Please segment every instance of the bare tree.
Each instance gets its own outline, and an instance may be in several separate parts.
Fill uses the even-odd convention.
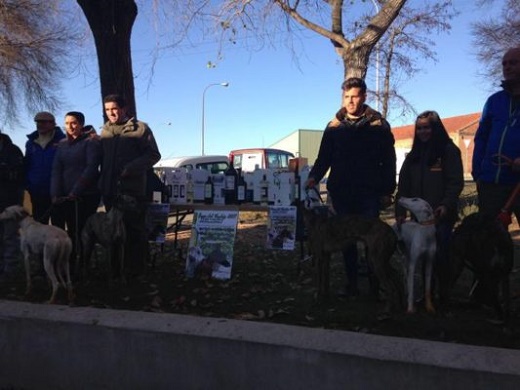
[[[24,109],[31,112],[43,109],[54,110],[60,102],[59,98],[61,75],[67,65],[67,55],[71,42],[78,37],[58,17],[58,10],[59,2],[54,0],[0,0],[0,99],[4,103],[0,105],[0,115],[7,125],[14,125],[19,122],[20,110]]]
[[[355,76],[365,78],[369,67],[374,67],[374,49],[379,57],[377,63],[384,75],[382,90],[378,86],[374,92],[378,101],[382,103],[382,114],[388,116],[390,106],[401,109],[401,115],[416,111],[398,91],[400,82],[409,79],[421,70],[419,60],[435,61],[435,43],[432,38],[432,32],[445,32],[451,30],[450,21],[457,13],[452,9],[452,0],[427,1],[415,7],[407,5],[406,0],[330,0],[322,1],[276,0],[266,2],[258,0],[225,0],[215,9],[211,9],[211,2],[193,0],[188,3],[199,13],[205,12],[212,18],[225,40],[234,44],[245,37],[251,43],[251,36],[275,45],[274,38],[279,39],[282,34],[286,32],[290,48],[298,36],[305,36],[308,31],[315,33],[329,40],[342,61],[344,69],[344,78]]]
[[[472,32],[476,49],[476,56],[478,61],[484,68],[484,76],[494,79],[499,80],[502,74],[501,63],[503,53],[508,49],[512,47],[520,47],[520,2],[517,0],[505,0],[500,13],[500,18],[495,18],[475,23]],[[489,7],[495,0],[480,0],[478,4]]]
[[[365,78],[367,71],[370,55],[375,46],[392,23],[407,0],[375,0],[381,6],[379,11],[365,24],[357,35],[352,37],[347,37],[349,23],[358,23],[361,19],[347,21],[347,17],[355,14],[355,1],[334,0],[318,1],[283,0],[274,0],[267,2],[248,0],[225,0],[221,5],[215,16],[220,26],[235,36],[241,29],[258,32],[261,24],[269,17],[273,23],[268,24],[270,29],[274,29],[281,25],[285,27],[287,32],[293,33],[299,28],[311,31],[329,40],[342,61],[344,68],[344,78],[355,76]],[[363,1],[358,1],[358,6]]]
[[[406,5],[387,31],[378,45],[383,69],[383,87],[376,98],[382,102],[381,112],[384,117],[388,115],[390,105],[401,110],[400,115],[405,115],[409,112],[415,113],[415,109],[408,103],[407,99],[398,92],[400,83],[404,80],[409,80],[421,70],[421,65],[426,61],[436,61],[435,43],[431,34],[451,31],[450,21],[458,14],[452,7],[452,1],[443,1],[435,3],[424,3],[416,8]]]
[[[136,115],[135,93],[134,86],[130,43],[132,28],[138,13],[137,6],[134,0],[77,0],[86,17],[94,37],[97,53],[102,97],[116,93],[123,95],[126,99],[129,113]],[[103,112],[105,120],[107,115]]]

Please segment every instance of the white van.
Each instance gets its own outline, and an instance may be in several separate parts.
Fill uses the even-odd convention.
[[[154,165],[155,173],[165,168],[187,168],[192,170],[199,169],[204,169],[213,174],[223,172],[228,168],[229,164],[227,156],[223,155],[208,155],[204,156],[189,156],[163,159]]]
[[[244,172],[252,172],[257,167],[261,169],[268,169],[289,170],[289,160],[295,156],[290,152],[284,150],[269,148],[249,148],[247,149],[242,149],[232,150],[229,155],[229,160],[235,169],[240,169]]]

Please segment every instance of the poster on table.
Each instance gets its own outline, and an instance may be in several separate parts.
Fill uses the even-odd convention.
[[[168,216],[170,208],[170,205],[165,203],[149,203],[147,208],[145,221],[148,241],[153,242],[160,243],[164,243],[167,229],[168,220]]]
[[[295,246],[295,240],[297,220],[297,212],[295,206],[269,206],[268,219],[267,244],[267,248],[271,249],[288,250],[294,250]]]
[[[192,229],[186,262],[185,272],[187,277],[191,278],[197,275],[207,274],[214,278],[224,280],[230,279],[233,260],[233,252],[237,226],[238,216],[238,211],[224,211],[196,210],[193,215]]]

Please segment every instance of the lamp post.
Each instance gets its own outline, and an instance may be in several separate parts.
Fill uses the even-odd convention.
[[[213,86],[217,86],[228,87],[230,83],[226,82],[221,82],[223,83],[212,83],[206,86],[203,92],[202,97],[202,118],[201,139],[201,155],[205,155],[204,141],[205,129],[205,96],[206,92],[209,88]]]
[[[379,91],[379,84],[380,86],[379,77],[380,58],[379,41],[376,45],[376,71],[375,69],[376,75],[376,110],[379,111],[379,104],[380,100]],[[376,13],[379,13],[380,9],[379,5],[376,0],[372,0],[372,2],[376,11]]]

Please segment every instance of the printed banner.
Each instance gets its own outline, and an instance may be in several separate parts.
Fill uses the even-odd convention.
[[[294,206],[269,206],[268,219],[267,244],[267,248],[271,249],[290,250],[294,250],[295,246],[295,239],[297,219],[297,208]]]
[[[225,211],[195,210],[193,217],[192,228],[188,254],[186,257],[186,276],[190,278],[205,273],[211,275],[213,278],[225,280],[230,279],[233,260],[233,252],[239,211]]]
[[[160,243],[164,243],[165,239],[168,221],[168,216],[170,208],[170,205],[165,203],[149,203],[147,208],[146,217],[146,229],[147,233],[148,241]]]

